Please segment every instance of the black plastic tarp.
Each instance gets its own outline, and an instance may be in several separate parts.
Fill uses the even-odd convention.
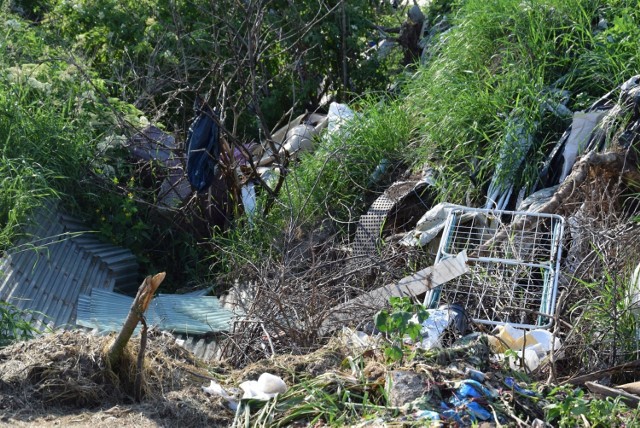
[[[196,102],[196,116],[189,130],[187,140],[187,177],[193,189],[197,191],[202,191],[207,189],[213,182],[215,175],[220,152],[219,137],[219,128],[216,122],[217,116],[215,112],[205,103],[199,106]]]

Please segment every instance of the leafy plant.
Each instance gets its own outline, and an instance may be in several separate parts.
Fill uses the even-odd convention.
[[[15,306],[4,301],[0,301],[0,347],[6,346],[16,341],[27,340],[31,339],[40,332],[35,326],[25,319],[29,312],[21,310]]]
[[[591,427],[636,427],[640,426],[638,419],[639,413],[638,409],[631,409],[618,399],[607,398],[606,400],[590,399],[586,396],[583,390],[579,388],[573,389],[568,386],[554,388],[545,399],[549,402],[544,408],[546,421],[554,424],[554,426],[565,427],[584,426],[586,421]]]
[[[409,297],[391,297],[390,302],[391,310],[382,310],[377,313],[374,318],[375,325],[377,329],[386,334],[390,342],[384,349],[385,356],[390,362],[401,361],[405,355],[406,347],[403,340],[408,336],[413,341],[417,341],[420,336],[422,324],[428,317],[428,313],[424,306],[420,304],[414,304]]]

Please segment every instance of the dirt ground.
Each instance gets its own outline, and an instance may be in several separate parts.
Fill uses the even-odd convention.
[[[139,403],[133,401],[131,373],[117,376],[104,365],[103,352],[110,339],[79,332],[62,332],[43,336],[32,341],[15,344],[0,350],[0,426],[23,427],[81,426],[102,427],[125,426],[129,427],[190,426],[226,427],[230,425],[234,414],[219,397],[212,397],[201,390],[214,378],[216,368],[206,368],[188,352],[179,347],[171,336],[157,332],[151,335],[146,352],[143,390],[145,395]],[[137,355],[136,343],[131,343],[131,354]]]

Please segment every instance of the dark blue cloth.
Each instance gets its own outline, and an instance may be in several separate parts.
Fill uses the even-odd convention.
[[[189,129],[187,140],[187,177],[193,189],[199,192],[207,189],[212,183],[215,177],[217,164],[220,152],[219,135],[219,128],[214,118],[218,118],[216,114],[208,105],[204,104],[196,109],[196,117]]]

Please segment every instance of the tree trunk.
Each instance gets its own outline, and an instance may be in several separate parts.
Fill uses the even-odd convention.
[[[111,368],[116,368],[123,354],[124,350],[134,331],[141,319],[158,287],[165,278],[165,273],[164,272],[151,276],[147,276],[139,288],[126,320],[121,330],[113,343],[110,347],[107,353],[107,359]]]

